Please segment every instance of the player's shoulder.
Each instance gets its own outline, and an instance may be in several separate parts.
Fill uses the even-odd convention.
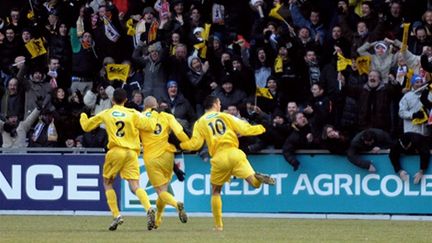
[[[175,116],[173,114],[162,111],[158,113],[160,114],[159,115],[164,118],[169,119],[175,119]]]
[[[160,115],[160,113],[155,110],[151,109],[146,109],[148,110],[145,110],[141,112],[140,113],[141,116],[147,118],[158,118]]]

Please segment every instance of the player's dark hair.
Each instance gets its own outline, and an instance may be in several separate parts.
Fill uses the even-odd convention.
[[[207,110],[213,107],[213,104],[216,103],[218,98],[216,96],[210,95],[206,97],[203,103],[204,109]]]
[[[117,88],[117,90],[116,88],[113,94],[113,100],[116,104],[120,104],[124,103],[127,99],[127,94],[126,90],[125,90],[121,88]]]

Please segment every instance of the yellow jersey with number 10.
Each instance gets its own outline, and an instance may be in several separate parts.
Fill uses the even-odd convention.
[[[229,114],[220,112],[207,112],[198,119],[194,126],[192,137],[189,141],[180,144],[181,148],[187,150],[199,150],[205,140],[208,147],[210,156],[212,156],[219,150],[233,147],[238,148],[239,144],[238,139],[238,135],[243,136],[250,136],[262,134],[266,129],[261,125],[251,125],[248,123]]]

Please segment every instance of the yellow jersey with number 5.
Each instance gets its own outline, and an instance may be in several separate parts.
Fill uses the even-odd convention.
[[[210,156],[212,156],[219,150],[232,147],[239,148],[238,136],[250,136],[262,134],[266,129],[261,125],[251,125],[248,123],[229,114],[220,112],[206,112],[203,116],[198,119],[194,126],[193,133],[190,140],[180,144],[181,148],[187,150],[199,150],[205,140],[208,147]]]
[[[115,105],[111,108],[105,110],[90,118],[84,113],[81,114],[80,121],[81,126],[84,131],[88,132],[98,127],[101,123],[105,124],[108,137],[108,149],[115,147],[120,147],[137,151],[139,153],[140,149],[139,130],[146,130],[151,131],[155,129],[155,121],[149,117],[146,117],[138,111],[118,105]]]

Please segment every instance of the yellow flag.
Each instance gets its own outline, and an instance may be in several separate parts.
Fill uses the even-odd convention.
[[[106,67],[106,69],[108,80],[112,81],[113,80],[121,80],[125,82],[126,82],[127,79],[129,74],[130,65],[128,64],[108,64]]]
[[[207,24],[206,22],[204,29],[204,30],[201,34],[201,38],[202,36],[203,40],[208,41],[209,36],[210,32],[211,24]]]
[[[361,56],[357,58],[356,61],[357,68],[359,72],[359,74],[367,74],[369,73],[370,65],[371,61],[370,56]]]
[[[281,56],[278,55],[275,60],[274,67],[275,73],[279,73],[283,72],[283,61],[281,57]]]
[[[348,65],[352,65],[352,60],[350,59],[345,58],[342,54],[338,53],[337,56],[338,56],[337,65],[337,70],[338,72],[342,71],[346,69]]]
[[[257,87],[256,90],[256,95],[257,97],[261,96],[259,97],[264,97],[269,99],[273,99],[273,97],[268,88],[263,88]]]
[[[282,21],[285,21],[285,19],[280,15],[278,11],[281,9],[282,5],[278,3],[277,3],[275,7],[271,9],[270,14],[269,12],[269,16]]]
[[[33,59],[34,58],[46,54],[47,52],[44,46],[42,38],[37,38],[39,39],[31,39],[27,44],[26,42],[25,46],[30,53]]]
[[[132,36],[133,36],[137,33],[136,32],[134,25],[133,20],[131,17],[126,23],[127,31],[127,35]]]
[[[30,11],[27,13],[27,17],[29,20],[33,20],[34,18],[34,11],[30,10],[32,11]]]
[[[205,59],[206,58],[207,50],[207,43],[209,36],[210,32],[211,24],[205,24],[204,31],[202,31],[201,36],[201,37],[203,40],[203,41],[199,43],[194,45],[194,47],[195,49],[200,51],[200,57]]]
[[[428,121],[429,117],[427,113],[425,112],[424,108],[421,108],[421,109],[423,116],[422,118],[416,118],[412,120],[412,124],[417,125],[423,124]]]
[[[405,51],[407,48],[408,39],[409,29],[410,23],[403,23],[403,35],[402,42],[401,51]]]

